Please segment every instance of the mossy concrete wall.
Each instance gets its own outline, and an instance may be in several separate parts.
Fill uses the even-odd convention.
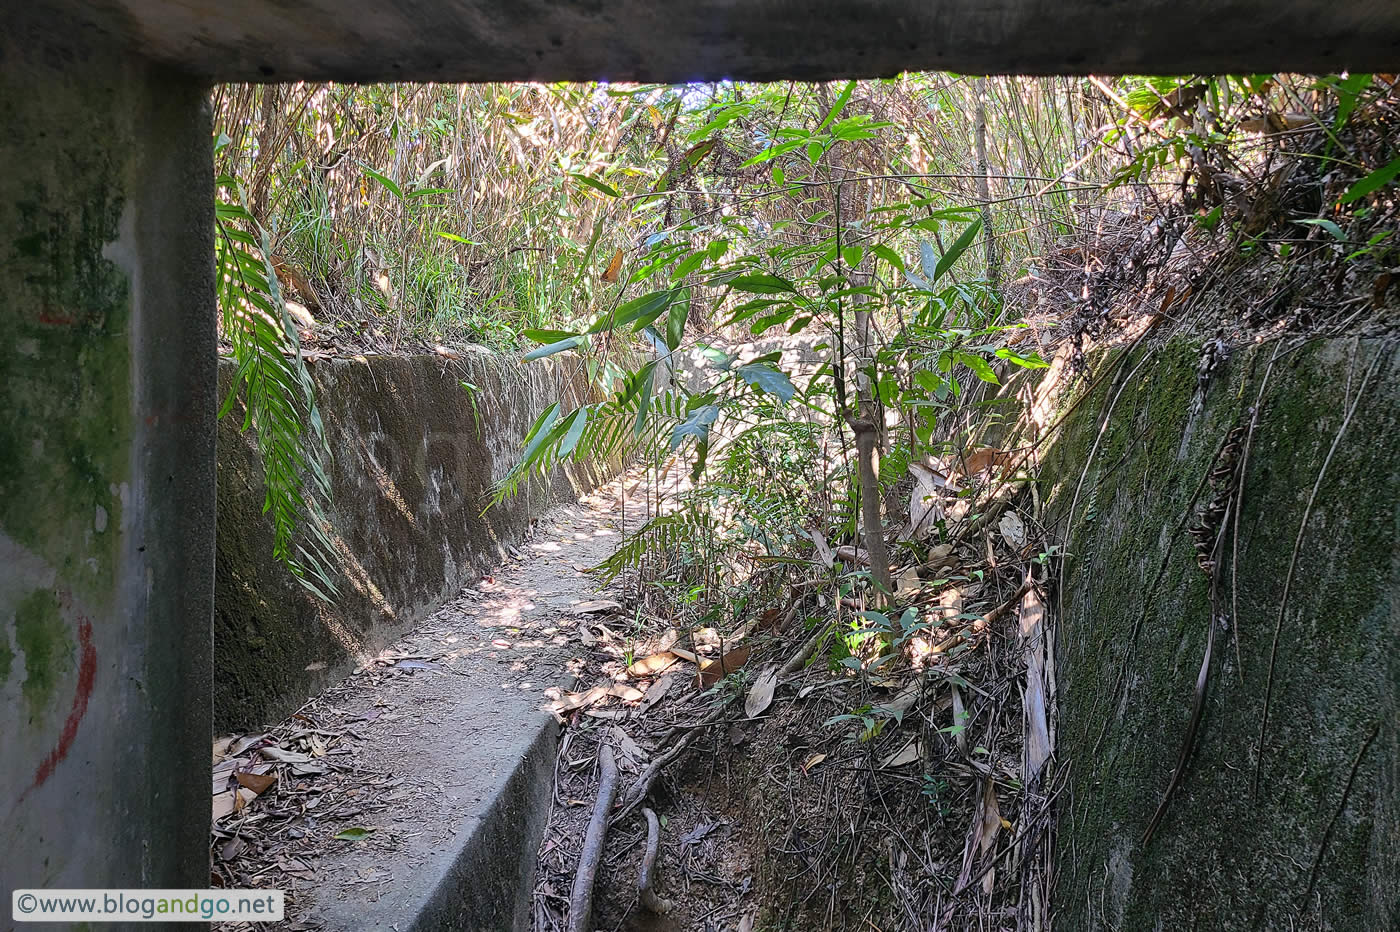
[[[547,480],[528,481],[517,496],[487,510],[489,491],[517,461],[526,433],[542,409],[558,399],[566,411],[588,398],[586,382],[568,367],[547,361],[523,365],[493,354],[473,353],[458,361],[432,356],[320,360],[311,370],[331,452],[331,538],[335,542],[339,593],[333,604],[322,603],[300,586],[272,556],[272,524],[263,514],[262,466],[251,433],[243,434],[241,404],[219,423],[217,563],[214,694],[215,724],[219,731],[249,729],[282,719],[313,695],[411,630],[416,623],[508,554],[506,549],[548,505],[576,497],[616,468],[616,464],[583,464],[555,470]],[[235,368],[228,361],[220,365],[220,391],[227,392]]]
[[[210,121],[202,85],[112,51],[108,38],[73,25],[36,27],[27,9],[13,8],[0,35],[0,409],[0,894],[6,930],[14,887],[193,887],[207,885],[208,790],[196,776],[208,768],[210,623],[212,607],[215,385]]]
[[[1073,412],[1051,449],[1042,474],[1051,514],[1067,529],[1068,558],[1058,632],[1058,760],[1070,772],[1058,823],[1058,929],[1373,930],[1400,928],[1400,549],[1400,390],[1393,342],[1320,339],[1280,353],[1264,386],[1274,344],[1239,349],[1198,394],[1199,341],[1180,339],[1099,364],[1125,363]],[[1228,536],[1220,570],[1222,611],[1237,597],[1238,614],[1217,632],[1207,697],[1193,756],[1156,834],[1145,847],[1141,838],[1167,788],[1187,726],[1207,635],[1211,599],[1188,535],[1176,532],[1224,434],[1247,419],[1263,385],[1263,405],[1249,454],[1241,502],[1237,566]],[[1344,433],[1336,440],[1369,366],[1378,360]],[[1295,573],[1284,603],[1285,585],[1301,526]],[[1262,721],[1271,665],[1274,673],[1266,728]]]

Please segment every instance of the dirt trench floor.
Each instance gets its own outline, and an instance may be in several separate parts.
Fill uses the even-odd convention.
[[[215,744],[213,853],[215,886],[284,889],[290,929],[402,929],[406,924],[367,925],[355,917],[370,905],[406,921],[426,876],[539,730],[541,706],[550,708],[564,726],[530,904],[534,932],[568,929],[571,891],[598,789],[603,746],[616,753],[621,789],[596,882],[589,929],[634,932],[747,932],[819,929],[1046,929],[1053,803],[1062,785],[1026,743],[1031,694],[1046,702],[1044,607],[1023,554],[1030,542],[992,529],[938,547],[932,580],[907,572],[905,597],[924,629],[893,654],[860,648],[864,604],[842,595],[835,576],[783,577],[721,630],[677,623],[631,572],[599,590],[594,568],[647,519],[646,484],[634,473],[544,517],[505,565],[471,585],[415,630],[274,728]],[[643,809],[652,809],[658,825],[652,885],[660,910],[645,907],[637,879],[649,842]]]
[[[573,504],[556,508],[543,516],[505,564],[471,584],[399,642],[363,660],[355,673],[310,701],[287,720],[262,732],[222,737],[215,743],[213,777],[213,883],[217,886],[279,888],[287,891],[288,928],[324,929],[355,928],[354,906],[390,897],[412,901],[418,870],[447,848],[539,730],[540,708],[549,701],[546,690],[572,689],[583,666],[590,602],[601,599],[587,570],[614,551],[625,532],[643,521],[644,505],[624,498],[637,493],[637,478],[624,476]]]

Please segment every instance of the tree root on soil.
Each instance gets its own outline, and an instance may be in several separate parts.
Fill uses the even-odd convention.
[[[603,853],[606,835],[609,824],[608,815],[618,790],[618,771],[614,752],[610,745],[604,744],[599,751],[600,769],[599,792],[591,817],[570,899],[568,932],[587,932],[591,927],[590,922],[594,884]]]

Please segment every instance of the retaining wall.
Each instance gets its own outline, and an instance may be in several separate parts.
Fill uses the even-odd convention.
[[[566,411],[587,398],[584,380],[550,361],[524,364],[483,352],[457,360],[431,356],[320,360],[311,369],[333,459],[328,469],[333,495],[330,511],[340,590],[332,605],[314,598],[272,556],[272,524],[261,512],[264,500],[261,463],[251,432],[243,434],[241,405],[220,421],[218,441],[218,512],[214,644],[214,717],[216,732],[250,729],[282,718],[408,631],[420,620],[503,557],[533,519],[553,503],[577,497],[616,467],[602,464],[556,469],[547,481],[529,481],[518,496],[486,510],[488,490],[515,464],[525,435],[542,408],[560,398]],[[227,392],[235,368],[228,361],[220,365],[220,392]]]
[[[1138,349],[1073,412],[1051,450],[1042,475],[1049,512],[1068,532],[1063,616],[1058,620],[1059,758],[1070,768],[1058,820],[1058,929],[1391,929],[1400,927],[1400,510],[1400,390],[1393,342],[1320,339],[1280,353],[1264,386],[1274,344],[1239,349],[1199,390],[1200,341],[1179,338],[1162,347]],[[1248,417],[1263,387],[1262,408],[1244,472],[1237,558],[1229,535],[1219,559],[1218,619],[1204,710],[1186,772],[1150,842],[1142,838],[1167,789],[1190,717],[1212,609],[1208,586],[1182,522],[1224,436]],[[1098,360],[1098,372],[1110,372],[1110,357]]]

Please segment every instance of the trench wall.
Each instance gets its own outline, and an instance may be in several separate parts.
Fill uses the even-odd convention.
[[[215,399],[211,133],[204,85],[123,53],[106,36],[45,10],[42,24],[33,5],[10,8],[0,42],[0,282],[0,832],[0,929],[10,929],[13,888],[190,888],[207,884],[209,793],[190,778],[209,762],[209,629],[212,599]]]
[[[1197,379],[1200,341],[1178,338],[1164,345],[1097,360],[1098,373],[1124,363],[1073,411],[1050,449],[1042,474],[1049,512],[1067,532],[1067,559],[1058,632],[1058,757],[1069,769],[1058,821],[1058,929],[1400,929],[1400,547],[1400,434],[1400,393],[1394,344],[1371,340],[1318,340],[1279,354],[1268,344],[1237,350],[1201,391]],[[1190,716],[1211,613],[1209,589],[1181,520],[1223,437],[1262,395],[1262,407],[1243,478],[1237,557],[1228,535],[1220,561],[1219,611],[1234,617],[1217,623],[1211,671],[1194,754],[1155,835],[1144,846],[1143,833],[1165,793]],[[1348,407],[1360,393],[1353,418],[1337,440]],[[1292,585],[1286,583],[1298,540]]]
[[[242,404],[219,422],[217,467],[218,511],[214,637],[214,718],[216,733],[249,729],[284,718],[314,694],[375,655],[506,555],[534,518],[553,503],[576,497],[616,469],[616,464],[587,464],[556,469],[547,479],[528,482],[518,496],[486,510],[488,490],[514,465],[531,424],[545,405],[562,398],[565,411],[587,398],[587,385],[563,366],[546,361],[524,365],[488,353],[473,353],[458,361],[431,356],[319,360],[311,368],[332,457],[328,471],[333,493],[330,513],[340,593],[331,605],[314,598],[272,556],[272,526],[263,514],[262,464],[251,433],[242,433]],[[227,393],[235,368],[227,361],[219,369],[220,392]]]

